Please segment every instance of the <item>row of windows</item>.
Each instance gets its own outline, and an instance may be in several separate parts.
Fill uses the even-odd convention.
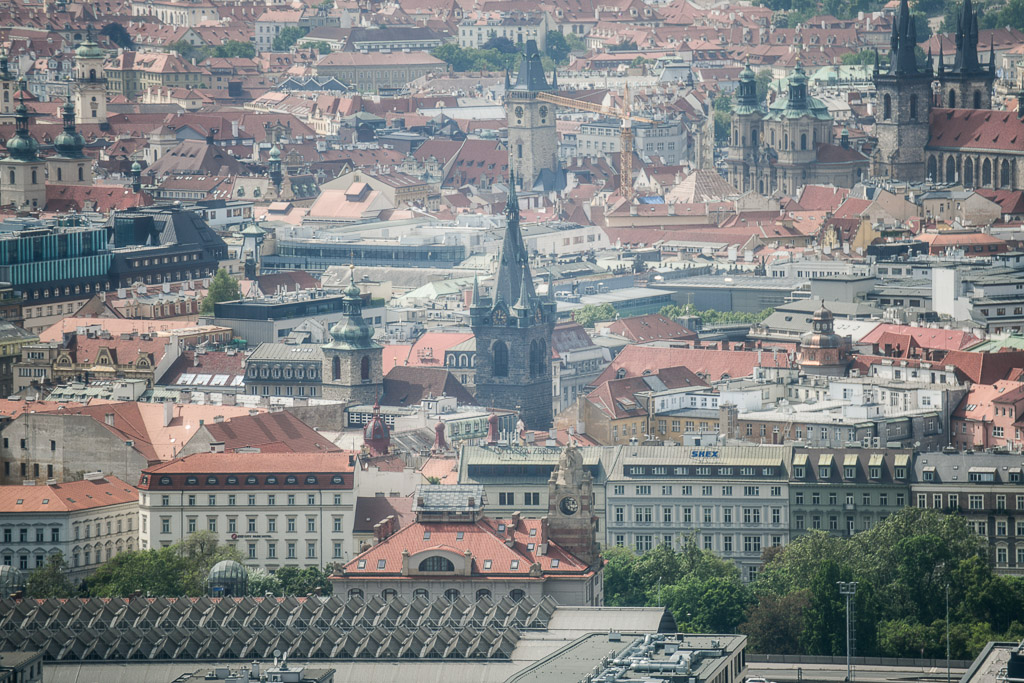
[[[198,498],[196,494],[188,494],[185,501],[190,508],[198,505]],[[297,506],[297,494],[286,494],[285,499],[287,506]],[[207,506],[217,506],[219,498],[217,494],[207,494]],[[266,506],[275,506],[277,502],[277,494],[267,494],[265,500]],[[226,498],[227,506],[235,506],[238,502],[238,496],[234,494],[227,494]],[[317,505],[317,494],[309,493],[306,496],[306,504],[310,506]],[[257,494],[246,494],[247,505],[254,506],[258,504]],[[167,494],[162,494],[160,507],[169,507],[171,503],[171,496]],[[342,494],[333,494],[333,503],[336,507],[342,505]]]
[[[443,593],[444,598],[450,602],[456,602],[461,596],[460,590],[454,589],[446,589]],[[518,602],[524,599],[526,595],[524,590],[519,589],[513,589],[507,594],[512,601]],[[430,592],[426,589],[421,588],[413,590],[413,598],[428,601],[430,600]],[[487,599],[492,600],[493,598],[492,591],[488,589],[478,589],[475,594],[477,600]],[[397,597],[397,590],[388,588],[381,591],[381,598],[386,601],[391,599]],[[357,598],[364,599],[364,590],[357,588],[351,588],[347,594],[349,599]]]
[[[299,483],[299,477],[292,475],[287,475],[281,478],[276,475],[267,475],[261,479],[255,475],[244,476],[244,485],[250,486],[263,484],[274,485],[281,483],[288,485],[295,485]],[[222,482],[227,485],[237,485],[242,482],[243,478],[235,475],[230,475],[223,477],[216,475],[208,475],[202,478],[203,485],[220,485]],[[306,475],[302,480],[305,485],[316,485],[322,481],[317,475]],[[194,486],[200,484],[200,476],[189,475],[185,481],[185,485]],[[161,486],[171,486],[173,482],[172,477],[164,475],[159,477],[158,482]],[[330,483],[336,485],[344,483],[343,475],[335,474],[330,477]],[[149,475],[142,475],[142,484],[149,484]]]
[[[761,486],[748,485],[740,486],[725,485],[720,487],[721,496],[734,496],[734,490],[742,490],[742,497],[760,497]],[[639,484],[633,486],[633,493],[637,496],[651,496],[656,487],[648,484]],[[672,485],[660,485],[661,496],[671,496],[676,495],[676,487]],[[680,485],[678,489],[678,496],[693,496],[694,487],[690,485]],[[703,485],[699,487],[701,497],[708,497],[714,495],[714,485]],[[613,485],[613,495],[622,496],[626,495],[626,485]],[[772,497],[780,497],[782,493],[782,486],[769,486],[769,490]]]
[[[933,508],[946,508],[955,510],[960,508],[960,494],[946,494],[945,499],[942,493],[918,493],[916,499],[917,507],[924,508],[928,507],[929,500]],[[985,494],[968,494],[967,510],[986,510]],[[1007,494],[995,494],[995,510],[1007,511]],[[1019,511],[1024,510],[1024,495],[1018,493],[1015,497],[1015,509]]]
[[[904,493],[896,493],[894,499],[894,503],[896,507],[903,507],[906,503],[906,498]],[[810,494],[810,505],[821,505],[822,495],[820,492],[814,492]],[[889,506],[889,497],[888,493],[878,493],[878,506]],[[861,500],[863,506],[871,506],[873,498],[871,493],[861,493]],[[794,495],[794,503],[797,505],[803,505],[805,501],[805,492],[796,492]],[[838,505],[838,495],[835,491],[828,493],[828,505]],[[855,504],[855,493],[846,493],[844,497],[844,504],[849,505]]]
[[[688,506],[680,508],[678,516],[674,507],[666,506],[661,507],[660,520],[657,515],[655,506],[633,506],[633,522],[639,524],[651,524],[657,521],[667,524],[677,522],[689,524],[694,522],[694,508]],[[721,523],[728,524],[741,521],[745,524],[760,524],[762,520],[762,509],[758,507],[741,507],[735,517],[736,509],[732,507],[723,507],[721,511]],[[698,507],[703,523],[707,524],[714,523],[714,507]],[[615,524],[626,524],[626,506],[615,506],[613,514]],[[782,508],[772,507],[768,517],[771,524],[782,524]]]
[[[702,536],[701,541],[702,548],[707,551],[761,553],[764,540],[761,536],[753,535],[744,535],[738,539],[731,535],[720,536],[720,547],[715,548],[714,535],[707,534]],[[662,544],[672,547],[675,539],[672,535],[663,535],[659,538],[651,534],[634,534],[633,539],[633,548],[638,553],[643,553],[652,549],[658,544]],[[771,535],[770,540],[770,547],[779,547],[783,545],[783,535]],[[626,534],[617,534],[615,538],[615,546],[620,547],[626,547]]]
[[[171,517],[160,517],[160,534],[171,534]],[[259,533],[256,517],[246,517],[246,533]],[[207,530],[214,533],[218,532],[218,517],[209,515],[206,519],[206,526]],[[198,531],[198,517],[188,517],[186,523],[187,533],[194,533]],[[228,517],[226,533],[239,533],[238,520],[234,517]],[[337,533],[344,533],[343,518],[335,516],[332,521],[332,532]],[[277,517],[268,517],[266,521],[267,525],[266,533],[278,533]],[[285,531],[289,533],[297,533],[297,517],[287,517]],[[306,517],[306,533],[313,533],[317,532],[317,517]],[[148,518],[143,514],[142,519],[142,533],[148,533]]]

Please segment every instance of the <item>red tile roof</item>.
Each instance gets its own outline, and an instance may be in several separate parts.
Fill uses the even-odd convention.
[[[136,502],[139,494],[135,488],[114,476],[108,476],[103,478],[40,486],[0,486],[0,513],[8,514],[50,512],[70,512],[126,503]]]
[[[914,344],[919,347],[931,350],[944,350],[949,351],[965,349],[979,342],[978,338],[969,332],[958,330],[950,330],[881,323],[859,341],[863,345],[877,345],[882,344],[884,339],[891,338],[891,335],[905,335],[913,338]]]
[[[189,455],[151,466],[143,470],[143,474],[160,475],[191,474],[208,474],[237,475],[267,473],[271,474],[328,473],[350,473],[354,471],[353,452],[339,452],[300,452],[222,453],[202,452]],[[155,488],[156,483],[152,478],[149,484],[139,486],[144,489]]]
[[[427,397],[454,396],[461,405],[476,405],[475,398],[446,367],[394,366],[383,379],[383,395],[380,399],[381,405],[400,406],[412,406],[420,404]]]
[[[646,374],[656,374],[663,368],[684,367],[710,382],[725,378],[737,378],[750,376],[758,363],[758,352],[641,345],[629,345],[622,350],[593,384],[597,385],[615,379],[619,369],[625,370],[625,377],[637,377]],[[789,361],[787,354],[778,354],[762,353],[760,366],[765,367],[788,367]]]
[[[993,353],[989,353],[955,350],[947,352],[942,361],[942,365],[954,365],[958,372],[973,383],[986,384],[992,384],[999,380],[1010,379],[1013,373],[1017,370],[1024,367],[1024,350],[1012,350]]]
[[[371,533],[375,524],[394,514],[400,528],[416,520],[412,511],[413,500],[411,497],[358,496],[356,500],[353,527],[353,533]]]
[[[985,110],[933,108],[930,113],[929,128],[931,136],[926,147],[932,149],[963,149],[996,150],[1018,153],[1024,145],[1024,122],[1015,113],[1009,112]],[[974,171],[980,174],[980,170]]]
[[[835,212],[838,208],[849,195],[850,189],[819,185],[806,185],[802,190],[798,200],[801,209],[807,211],[824,211]]]
[[[697,335],[686,327],[675,321],[657,314],[646,315],[620,319],[611,323],[608,328],[609,332],[629,339],[633,342],[645,342],[669,339],[686,339],[697,340]]]
[[[290,413],[283,411],[274,413],[265,413],[236,417],[224,422],[214,423],[206,422],[204,427],[215,442],[224,442],[226,452],[243,448],[258,448],[264,453],[297,453],[338,452],[342,450],[315,430]]]
[[[344,579],[375,578],[386,576],[397,580],[411,578],[418,580],[428,578],[418,574],[414,577],[402,576],[402,562],[404,550],[413,556],[425,551],[438,550],[463,555],[468,551],[471,557],[471,571],[475,578],[531,577],[531,565],[538,562],[543,573],[548,576],[563,574],[576,575],[590,571],[586,564],[553,542],[547,541],[547,553],[540,554],[540,547],[546,539],[541,519],[522,519],[514,531],[510,527],[511,521],[483,518],[475,522],[414,522],[358,556],[344,566]],[[514,541],[510,546],[505,544],[510,533]],[[499,531],[499,525],[504,525],[505,531]],[[423,538],[428,530],[429,538]],[[449,576],[439,578],[448,581]],[[552,566],[557,559],[558,567]]]

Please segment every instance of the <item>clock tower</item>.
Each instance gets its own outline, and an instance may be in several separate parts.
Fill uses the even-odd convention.
[[[506,78],[505,102],[507,117],[508,146],[512,170],[518,179],[522,189],[530,190],[537,184],[544,170],[554,175],[559,172],[555,106],[538,99],[538,93],[555,91],[555,87],[545,77],[536,41],[529,39],[526,43],[526,52],[521,61],[514,85]]]
[[[580,559],[592,565],[599,561],[599,547],[596,541],[596,518],[593,512],[593,479],[591,474],[584,470],[582,454],[576,444],[572,443],[563,450],[557,467],[552,473],[548,483],[548,513],[546,518],[548,538]]]

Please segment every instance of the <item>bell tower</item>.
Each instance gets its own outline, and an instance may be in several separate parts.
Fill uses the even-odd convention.
[[[48,173],[50,182],[55,184],[76,185],[93,185],[92,161],[84,152],[85,141],[81,134],[77,132],[75,122],[75,107],[69,100],[62,108],[64,125],[63,131],[57,135],[53,142],[57,154],[47,159]]]
[[[18,210],[42,210],[46,203],[46,189],[44,173],[44,161],[38,156],[39,144],[29,133],[29,116],[28,109],[22,101],[15,110],[15,133],[6,143],[8,156],[0,160],[0,205],[13,207]]]
[[[93,39],[92,29],[90,25],[85,41],[75,50],[74,71],[75,78],[74,95],[75,113],[79,123],[98,123],[103,124],[107,123],[106,98],[106,81],[103,68],[105,53]]]
[[[554,105],[538,100],[537,93],[555,90],[545,77],[536,41],[529,39],[526,43],[526,53],[521,62],[513,85],[506,75],[506,92],[505,101],[508,124],[508,144],[511,163],[510,167],[519,179],[520,187],[525,190],[532,189],[543,170],[547,169],[554,173],[558,172],[558,143],[556,131]]]
[[[730,184],[742,192],[753,190],[764,193],[763,183],[758,189],[756,181],[756,167],[759,161],[763,118],[766,113],[765,109],[758,100],[756,89],[756,77],[748,63],[741,72],[736,97],[736,103],[732,111],[732,139],[726,160]]]
[[[557,469],[552,472],[548,484],[548,513],[546,518],[548,537],[560,546],[591,565],[598,561],[599,546],[596,540],[596,518],[593,512],[593,479],[591,474],[584,469],[582,453],[574,442],[563,448]]]
[[[476,338],[476,397],[479,405],[517,410],[527,429],[548,430],[552,423],[552,381],[551,340],[556,317],[556,305],[549,291],[548,297],[540,297],[535,291],[526,248],[521,234],[519,208],[513,174],[509,181],[510,190],[505,212],[507,223],[492,297],[481,298],[478,285],[474,283],[471,307],[471,326]]]
[[[972,0],[964,0],[958,15],[955,36],[956,51],[952,67],[946,71],[941,52],[938,65],[939,95],[939,106],[951,108],[970,109],[990,109],[993,83],[995,79],[995,63],[994,54],[991,44],[988,66],[982,66],[979,59],[978,48],[978,12],[973,9]]]
[[[929,116],[932,98],[932,66],[930,62],[923,69],[918,66],[915,50],[917,43],[915,26],[906,0],[901,1],[890,39],[890,65],[883,71],[876,61],[873,79],[876,86],[876,131],[878,145],[872,160],[872,176],[885,176],[898,181],[923,181],[925,174],[924,148],[929,139]]]
[[[322,371],[323,398],[362,404],[371,404],[381,395],[383,388],[382,357],[383,348],[373,340],[374,330],[362,317],[362,303],[361,292],[354,282],[354,266],[350,266],[350,284],[344,291],[342,306],[343,317],[330,328],[331,341],[321,347],[325,358]]]

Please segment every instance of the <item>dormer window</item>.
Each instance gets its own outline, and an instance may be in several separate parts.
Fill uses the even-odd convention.
[[[455,572],[454,564],[448,559],[440,555],[433,555],[422,560],[417,569],[422,572]]]
[[[826,479],[830,478],[830,466],[819,466],[819,478]]]

